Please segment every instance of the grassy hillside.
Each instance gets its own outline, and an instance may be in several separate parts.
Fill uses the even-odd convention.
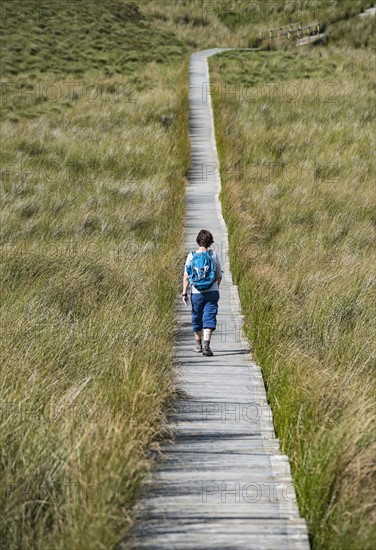
[[[174,2],[166,2],[162,0],[144,1],[142,4],[144,12],[159,18],[159,27],[169,32],[173,32],[182,37],[192,46],[199,48],[223,46],[242,47],[265,45],[259,41],[259,31],[299,22],[304,25],[320,21],[322,30],[328,31],[340,22],[345,23],[352,19],[355,15],[374,4],[373,0],[317,0],[313,2],[301,0],[295,1],[281,1],[266,2],[262,0],[238,0],[234,1],[214,0],[178,0]]]
[[[369,68],[375,56],[369,49],[354,49],[348,43],[346,48],[303,49],[281,52],[224,53],[210,60],[217,136],[220,152],[223,189],[221,197],[230,234],[230,250],[233,273],[239,286],[247,333],[255,348],[255,358],[262,365],[277,432],[285,451],[291,459],[301,512],[307,518],[314,549],[372,550],[375,538],[375,383],[374,379],[376,332],[374,310],[375,296],[375,165],[373,157],[374,131],[373,122],[374,81]]]
[[[1,74],[18,74],[32,71],[60,75],[86,75],[92,71],[100,71],[107,75],[130,73],[141,63],[170,61],[181,57],[187,48],[174,33],[163,32],[159,30],[154,19],[147,18],[136,4],[116,0],[90,1],[79,0],[73,3],[69,2],[28,0],[27,2],[3,2],[2,21],[4,34],[2,38],[4,50],[1,60]]]

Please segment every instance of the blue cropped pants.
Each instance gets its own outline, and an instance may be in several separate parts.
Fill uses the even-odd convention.
[[[218,312],[219,290],[209,291],[201,293],[191,293],[192,315],[192,327],[194,332],[198,332],[205,328],[216,330],[216,317]]]

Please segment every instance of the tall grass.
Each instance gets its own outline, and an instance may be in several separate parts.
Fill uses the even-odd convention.
[[[179,62],[175,63],[166,36],[128,5],[118,12],[119,2],[107,2],[101,8],[107,33],[100,31],[100,24],[89,10],[83,19],[80,11],[69,14],[69,5],[55,4],[56,14],[25,17],[13,6],[5,30],[6,52],[3,57],[1,189],[1,279],[2,372],[1,381],[1,474],[2,478],[0,536],[4,548],[111,548],[123,536],[131,522],[130,511],[150,464],[148,452],[163,430],[164,406],[173,393],[173,344],[176,331],[175,299],[181,275],[185,180],[189,164],[188,119],[188,59],[180,59],[184,50],[176,36],[169,37],[179,48]],[[123,27],[123,15],[138,34],[145,24],[151,49],[130,39]],[[65,60],[71,46],[75,62]],[[134,45],[133,61],[129,60],[130,42]],[[84,29],[89,31],[84,41],[79,39]]]
[[[241,54],[226,53],[210,60],[217,133],[222,169],[222,201],[229,230],[231,264],[240,292],[246,331],[255,348],[255,357],[262,366],[278,437],[291,460],[301,513],[307,519],[314,549],[373,549],[375,537],[375,387],[374,378],[376,329],[374,312],[375,294],[375,245],[373,133],[372,115],[373,83],[369,68],[371,54],[369,50],[332,49],[320,52],[316,49],[293,52],[264,52]]]
[[[363,18],[355,17],[343,20],[329,27],[326,38],[325,39],[328,45],[334,44],[345,49],[350,48],[369,48],[376,52],[376,18],[373,16],[368,16]]]
[[[114,102],[111,94],[103,94],[100,102],[90,103],[79,99],[65,115],[41,115],[37,120],[3,124],[2,131],[6,141],[3,180],[2,269],[1,324],[3,328],[2,349],[2,477],[6,490],[2,492],[1,538],[8,548],[50,547],[55,548],[110,548],[129,523],[129,510],[148,465],[145,453],[163,427],[163,405],[173,391],[172,346],[176,329],[174,308],[180,273],[185,178],[189,157],[187,126],[187,65],[163,67],[151,63],[140,76],[152,86],[137,94],[136,103]],[[164,113],[172,118],[170,128],[165,128],[160,119]]]

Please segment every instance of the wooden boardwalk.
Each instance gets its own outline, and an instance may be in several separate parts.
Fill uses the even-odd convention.
[[[216,242],[212,247],[220,254],[224,276],[220,290],[218,326],[212,337],[213,358],[193,353],[194,341],[190,319],[190,307],[181,306],[179,341],[175,344],[180,377],[178,384],[182,394],[168,424],[174,434],[175,442],[164,445],[164,458],[159,460],[150,480],[144,499],[140,502],[132,548],[189,549],[232,549],[277,550],[282,549],[309,550],[306,523],[299,515],[287,457],[281,454],[274,432],[271,411],[267,403],[261,370],[251,359],[249,345],[242,332],[242,317],[237,288],[232,281],[228,259],[228,238],[219,200],[220,183],[210,95],[207,57],[223,50],[213,49],[192,54],[190,68],[190,126],[192,161],[187,195],[186,252],[195,247],[195,239],[199,229],[208,228],[213,234]]]

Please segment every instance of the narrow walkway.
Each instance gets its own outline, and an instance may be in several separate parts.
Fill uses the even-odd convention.
[[[306,525],[299,515],[287,457],[281,454],[274,432],[271,411],[267,403],[261,369],[250,360],[249,345],[242,332],[242,318],[237,288],[232,282],[227,254],[228,248],[227,230],[222,215],[218,196],[220,189],[219,163],[216,148],[209,85],[207,57],[224,49],[213,49],[192,54],[190,68],[190,123],[192,162],[187,193],[186,251],[193,249],[199,229],[207,228],[213,233],[216,244],[212,246],[220,254],[224,276],[220,291],[218,327],[212,338],[213,358],[193,353],[194,343],[190,320],[190,307],[181,306],[181,329],[176,351],[181,377],[179,384],[181,395],[169,425],[175,435],[175,443],[164,446],[165,457],[159,463],[150,482],[150,490],[140,506],[136,548],[185,549],[220,549],[277,550],[282,549],[307,550],[309,546]]]
[[[359,17],[363,17],[374,16],[376,15],[376,6],[372,7],[367,9],[363,12],[359,14]]]

